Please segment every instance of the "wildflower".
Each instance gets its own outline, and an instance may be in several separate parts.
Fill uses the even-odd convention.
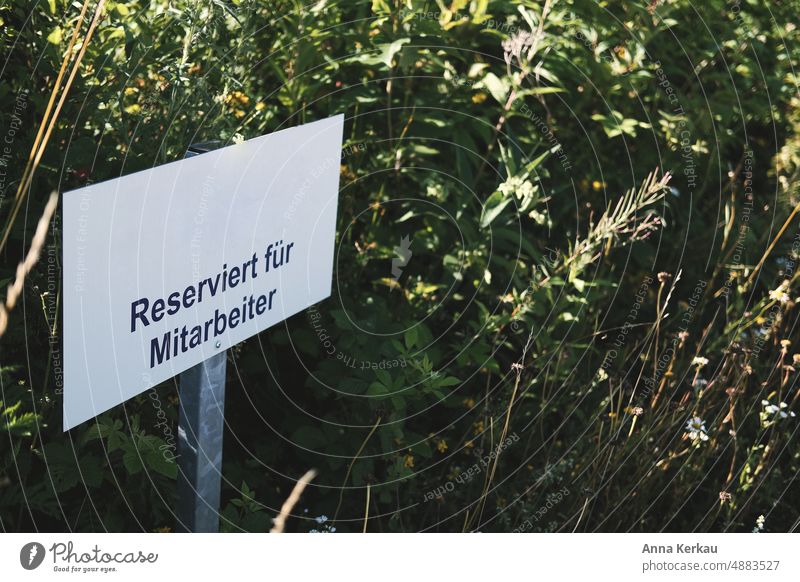
[[[690,439],[695,442],[699,439],[701,441],[706,441],[709,439],[704,422],[701,418],[695,416],[688,421],[686,427],[687,432]]]
[[[671,274],[667,272],[660,272],[657,274],[657,278],[659,282],[660,283],[664,283],[673,277],[672,276]]]
[[[437,449],[440,453],[444,453],[448,450],[448,446],[445,440],[441,439],[437,444]]]
[[[602,368],[598,368],[596,375],[598,380],[602,382],[608,379],[608,375],[606,371]]]
[[[243,105],[247,105],[250,100],[247,95],[240,91],[234,91],[225,96],[225,100],[226,104],[231,105],[239,104]]]
[[[793,364],[796,365],[800,365],[800,354],[793,354],[792,359],[793,357]]]
[[[697,356],[699,357],[694,357],[692,361],[692,365],[699,367],[697,368],[699,369],[705,366],[710,362],[707,358],[701,357]]]
[[[406,454],[404,458],[404,467],[409,469],[414,467],[414,459],[413,455],[409,454]]]
[[[326,522],[328,519],[328,517],[327,516],[323,514],[315,518],[315,520],[318,524],[322,524]]]
[[[631,411],[631,413],[635,416],[640,416],[642,415],[644,411],[642,407],[633,407]]]
[[[534,198],[536,188],[530,180],[520,178],[516,176],[511,176],[497,188],[500,192],[507,196],[513,195],[521,201],[520,208],[526,208]]]
[[[760,514],[756,521],[756,527],[751,531],[754,533],[758,533],[764,529],[765,521],[765,516]]]
[[[720,491],[719,494],[719,498],[721,502],[723,502],[730,501],[732,497],[730,493],[725,491]]]
[[[462,401],[464,405],[468,408],[472,408],[474,407],[476,403],[474,399],[470,397],[466,398]]]
[[[775,405],[766,400],[762,400],[763,411],[767,416],[771,416],[781,418],[796,417],[795,413],[791,411],[787,412],[788,405],[784,402],[780,402],[780,405]]]
[[[789,280],[784,280],[779,286],[779,287],[769,292],[769,298],[780,303],[787,303],[790,298],[786,291],[789,285]]]
[[[485,93],[477,93],[473,95],[471,99],[474,104],[479,104],[483,103],[486,99],[487,97]]]
[[[525,49],[531,49],[538,43],[538,34],[533,34],[528,31],[520,31],[508,39],[502,42],[502,47],[504,51],[504,58],[506,63],[510,64],[514,56],[519,62],[522,57],[522,51]],[[526,53],[526,60],[532,56]]]

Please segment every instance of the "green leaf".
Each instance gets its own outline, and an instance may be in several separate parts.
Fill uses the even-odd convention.
[[[140,472],[143,467],[141,457],[139,451],[132,445],[127,447],[125,452],[123,455],[123,464],[130,475],[134,475]]]
[[[511,198],[506,196],[499,191],[495,191],[487,200],[483,208],[480,224],[482,228],[488,227],[499,215],[507,205],[511,202]]]
[[[475,86],[486,88],[495,100],[504,106],[509,89],[508,81],[502,80],[492,73],[487,73],[481,82]]]
[[[58,46],[61,42],[62,38],[62,31],[60,26],[56,26],[50,33],[47,37],[47,41]]]
[[[381,44],[375,48],[381,52],[377,55],[373,52],[359,56],[357,60],[364,64],[370,65],[383,64],[390,68],[392,67],[392,63],[395,56],[402,48],[403,45],[410,42],[410,38],[401,38],[391,43]]]
[[[405,332],[404,336],[404,340],[406,348],[409,349],[417,345],[418,337],[418,329],[416,325],[414,325]]]
[[[367,390],[366,394],[370,396],[383,396],[388,394],[389,392],[388,388],[383,384],[379,382],[373,382]]]

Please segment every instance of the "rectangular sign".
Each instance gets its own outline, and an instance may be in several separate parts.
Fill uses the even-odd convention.
[[[69,429],[281,321],[331,294],[343,116],[339,115],[63,194],[64,331],[64,431]]]

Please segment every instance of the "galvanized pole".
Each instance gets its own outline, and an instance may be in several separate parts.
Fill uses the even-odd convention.
[[[226,351],[222,351],[180,374],[179,389],[180,406],[179,410],[178,447],[179,470],[177,481],[177,532],[219,532],[219,509],[220,497],[226,366]],[[192,157],[219,147],[218,142],[190,145],[185,157]]]

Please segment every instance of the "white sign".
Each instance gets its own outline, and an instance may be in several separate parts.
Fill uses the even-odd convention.
[[[64,427],[65,431],[283,320],[330,295],[343,127],[342,114],[64,194],[63,211],[64,323]]]

